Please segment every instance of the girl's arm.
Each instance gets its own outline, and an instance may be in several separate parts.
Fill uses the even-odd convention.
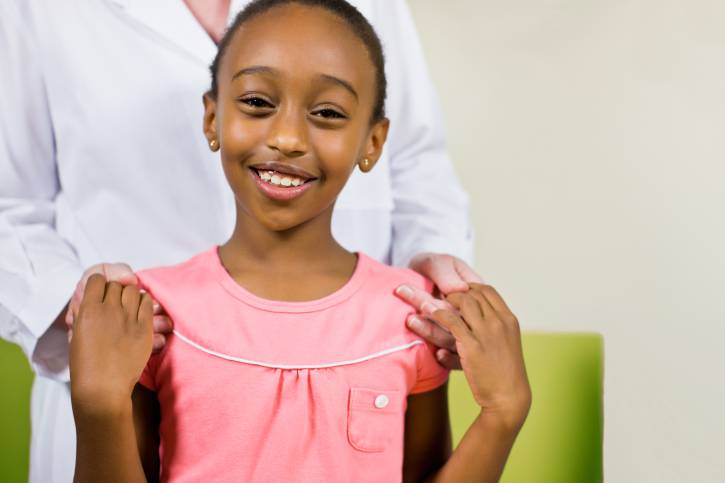
[[[107,284],[103,276],[95,274],[89,278],[75,327],[70,349],[71,395],[77,434],[77,446],[75,482],[115,481],[120,482],[147,482],[144,468],[153,473],[154,460],[145,456],[143,464],[139,453],[152,454],[154,419],[159,414],[152,392],[134,388],[151,353],[152,339],[152,299],[132,285],[124,287],[114,281]]]
[[[435,463],[424,460],[426,450],[440,456],[440,435],[424,428],[443,424],[430,421],[436,419],[447,421],[447,411],[443,412],[441,403],[429,407],[416,400],[410,407],[406,419],[406,446],[409,440],[414,441],[410,450],[406,447],[405,456],[416,469],[407,469],[408,463],[403,466],[411,476],[405,481],[448,482],[474,481],[481,482],[498,482],[512,445],[527,416],[531,401],[531,394],[523,360],[520,330],[517,320],[493,287],[472,283],[469,292],[450,294],[446,299],[459,311],[437,310],[429,316],[453,334],[465,376],[475,399],[482,410],[457,447],[446,463],[428,471]],[[445,392],[437,390],[420,396],[444,398]],[[420,440],[415,441],[418,431]]]
[[[447,383],[429,392],[411,395],[407,398],[407,409],[405,417],[405,430],[403,480],[406,483],[420,482],[443,466],[450,456],[451,452],[451,433],[448,415],[447,392]]]

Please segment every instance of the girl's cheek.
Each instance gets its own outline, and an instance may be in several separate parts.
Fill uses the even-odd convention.
[[[314,143],[321,166],[327,172],[334,172],[345,173],[349,171],[350,166],[355,165],[357,154],[360,149],[358,137],[342,130],[336,131],[332,130],[316,134]]]

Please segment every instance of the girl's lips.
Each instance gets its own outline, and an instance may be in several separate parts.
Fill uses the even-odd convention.
[[[282,201],[286,201],[294,199],[302,195],[316,180],[312,180],[298,186],[292,186],[286,187],[273,185],[261,179],[255,169],[248,169],[249,172],[260,191],[269,198]]]

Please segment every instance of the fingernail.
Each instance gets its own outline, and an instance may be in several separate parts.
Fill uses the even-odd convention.
[[[422,312],[429,315],[436,311],[438,309],[433,303],[429,302],[425,302],[421,307]]]
[[[403,296],[409,297],[409,296],[413,295],[413,291],[409,286],[405,285],[401,285],[395,290],[396,294]]]
[[[158,303],[154,302],[153,305],[153,311],[156,312],[159,310],[160,306]]]
[[[421,329],[423,325],[421,321],[417,316],[413,315],[414,316],[410,316],[407,320],[407,324],[409,328],[414,329]]]

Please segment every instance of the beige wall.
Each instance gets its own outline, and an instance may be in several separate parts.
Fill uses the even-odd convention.
[[[725,1],[500,0],[408,0],[419,29],[446,116],[451,154],[470,196],[477,235],[477,269],[506,295],[527,329],[592,330],[604,333],[606,346],[605,407],[605,476],[607,482],[725,482],[725,159]]]

